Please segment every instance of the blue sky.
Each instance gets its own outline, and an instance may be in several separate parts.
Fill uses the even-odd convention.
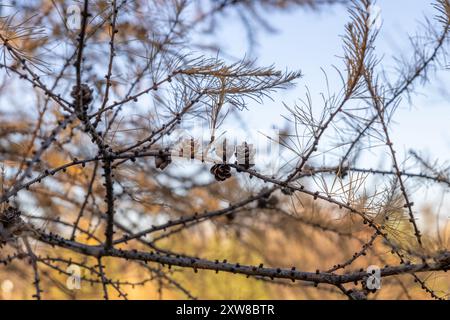
[[[285,122],[281,114],[287,115],[282,103],[292,106],[306,95],[306,85],[314,96],[326,90],[326,84],[321,67],[326,71],[331,83],[331,90],[340,88],[333,65],[341,66],[342,45],[340,36],[344,34],[344,26],[349,20],[346,6],[336,5],[317,12],[310,10],[292,10],[288,13],[271,13],[267,18],[278,31],[275,35],[261,31],[258,36],[258,44],[255,55],[259,65],[265,66],[273,64],[279,69],[301,70],[304,75],[295,88],[278,92],[272,95],[273,101],[266,99],[262,105],[250,103],[249,111],[244,111],[243,116],[250,127],[260,128],[265,125],[281,125]],[[431,159],[450,165],[450,114],[449,95],[442,94],[441,90],[447,87],[450,79],[448,70],[438,70],[434,79],[426,86],[419,85],[418,93],[414,95],[412,101],[404,99],[396,113],[390,129],[400,162],[404,160],[408,150],[412,148],[426,155]],[[411,55],[408,36],[420,30],[420,24],[424,22],[424,15],[433,19],[435,12],[429,0],[380,0],[376,3],[381,9],[381,16],[383,23],[376,45],[377,57],[383,57],[382,65],[389,71],[394,67],[393,55],[401,52],[407,57]],[[220,42],[226,54],[238,58],[248,55],[248,43],[242,26],[231,19],[224,19],[221,25],[221,31],[216,34],[215,41]],[[416,204],[433,203],[437,206],[445,190],[430,189],[426,190],[416,188],[413,186]],[[379,163],[379,157],[368,158],[362,167],[376,167]],[[388,150],[383,148],[385,165],[391,160]],[[322,108],[321,100],[316,99],[315,108]],[[450,218],[447,212],[442,215]]]
[[[344,27],[348,19],[347,8],[341,5],[336,5],[317,12],[310,10],[296,10],[289,13],[272,13],[268,20],[279,32],[272,34],[261,31],[257,37],[259,44],[254,55],[258,57],[258,64],[263,65],[273,64],[280,69],[301,70],[304,75],[295,88],[273,94],[274,101],[266,99],[263,105],[250,104],[250,111],[245,112],[245,118],[253,127],[271,123],[279,125],[284,121],[280,114],[287,114],[281,102],[292,105],[305,95],[306,85],[313,94],[317,94],[325,90],[325,81],[321,68],[324,68],[331,80],[337,76],[331,65],[341,65],[339,57],[342,53],[340,37],[344,32]],[[439,91],[449,79],[448,72],[440,71],[437,75],[437,80],[424,87],[419,86],[420,90],[411,102],[404,100],[394,119],[396,122],[391,129],[397,148],[406,150],[413,147],[441,160],[450,159],[450,107],[447,102],[450,98],[442,95]],[[391,55],[401,52],[408,57],[411,53],[408,44],[408,35],[413,35],[423,21],[424,15],[432,18],[435,13],[430,1],[418,0],[379,0],[376,4],[380,7],[383,24],[376,45],[377,55],[383,57],[383,64],[388,70],[394,66]],[[226,53],[236,57],[242,57],[248,53],[248,45],[242,25],[225,20],[222,24],[223,30],[217,34],[217,38],[225,49]],[[332,90],[335,82],[331,81]],[[320,108],[320,102],[315,107]]]

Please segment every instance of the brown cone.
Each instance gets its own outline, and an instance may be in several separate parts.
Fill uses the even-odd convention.
[[[229,178],[231,177],[231,167],[227,164],[216,164],[211,167],[210,172],[214,175],[216,180],[219,181],[224,181]]]
[[[87,108],[88,105],[92,102],[93,98],[92,94],[93,90],[86,84],[81,84],[80,88],[82,89],[78,90],[78,86],[74,86],[72,87],[71,96],[74,100],[74,104],[75,108],[78,108],[80,104],[80,98],[82,107]]]

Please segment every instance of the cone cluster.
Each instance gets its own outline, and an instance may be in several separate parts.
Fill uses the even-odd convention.
[[[87,109],[88,105],[92,102],[93,98],[93,89],[92,89],[86,84],[81,84],[79,90],[78,86],[73,86],[70,94],[71,96],[74,100],[73,102],[76,109],[80,107],[80,102],[81,104],[82,108]]]

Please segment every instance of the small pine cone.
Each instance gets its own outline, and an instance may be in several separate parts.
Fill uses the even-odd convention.
[[[224,181],[229,178],[231,177],[231,167],[227,164],[216,164],[211,167],[210,172],[214,175],[216,180],[219,181]]]
[[[9,207],[3,211],[0,215],[0,221],[3,225],[4,228],[8,228],[14,225],[22,222],[21,216],[21,212],[17,209],[13,207]]]
[[[13,207],[9,207],[0,213],[0,244],[7,242],[17,237],[28,235],[33,236],[39,236],[39,233],[35,230],[33,226],[25,222],[21,217],[21,212],[17,209]]]
[[[275,207],[279,202],[279,200],[277,196],[273,195],[267,193],[268,192],[268,188],[267,187],[263,187],[260,191],[260,193],[265,193],[267,194],[265,194],[258,199],[257,203],[257,207],[261,209],[267,208],[270,207]]]
[[[81,84],[80,89],[80,91],[76,85],[72,87],[71,96],[74,100],[73,102],[76,109],[79,108],[80,104],[80,98],[81,100],[81,104],[84,109],[87,109],[88,105],[92,102],[93,98],[93,89],[92,89],[86,84]]]
[[[156,168],[161,169],[159,170],[164,170],[171,162],[171,157],[167,155],[157,155],[155,158],[155,164]]]

